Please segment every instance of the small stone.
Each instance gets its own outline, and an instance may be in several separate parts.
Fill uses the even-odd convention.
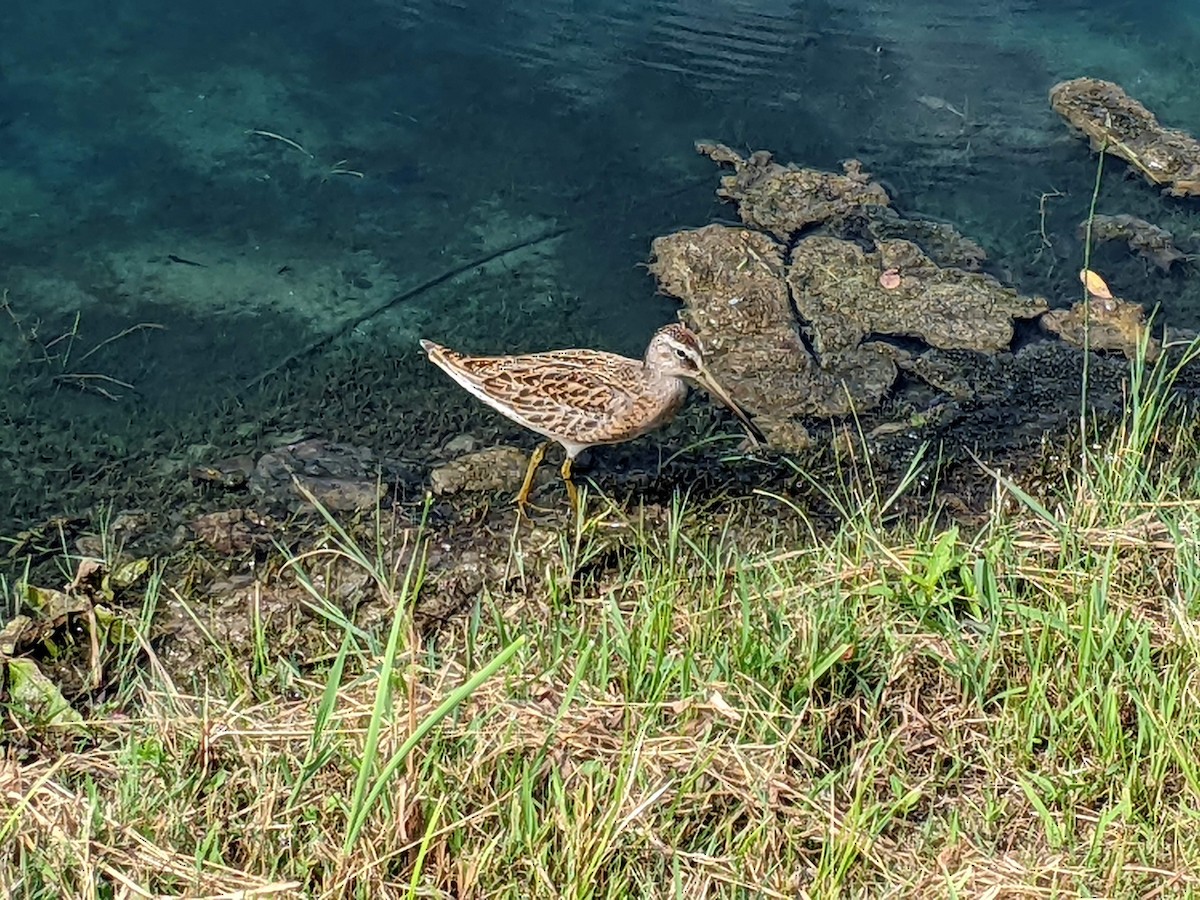
[[[450,439],[445,445],[443,449],[444,453],[450,457],[458,457],[479,449],[480,445],[479,441],[474,435],[468,434],[462,434]]]
[[[260,457],[249,477],[249,485],[253,493],[269,503],[291,506],[307,501],[305,490],[330,511],[353,512],[371,509],[387,496],[391,485],[402,473],[393,461],[377,457],[367,448],[318,439],[310,439],[282,447]]]
[[[516,448],[507,446],[497,446],[467,453],[432,470],[430,477],[431,489],[435,495],[445,496],[468,492],[516,492],[521,486],[529,459],[526,453]]]
[[[246,551],[258,546],[270,546],[273,532],[278,526],[269,516],[263,515],[251,509],[233,509],[209,513],[197,517],[188,524],[195,537],[221,555],[232,555]]]

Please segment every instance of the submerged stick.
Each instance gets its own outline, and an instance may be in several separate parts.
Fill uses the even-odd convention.
[[[141,322],[126,328],[102,341],[80,357],[78,362],[82,362],[90,357],[106,346],[126,336],[141,330],[166,330],[162,324],[150,322]]]
[[[314,353],[366,322],[399,304],[415,298],[428,291],[472,269],[521,250],[541,244],[567,233],[570,229],[566,227],[560,227],[537,236],[510,244],[447,270],[386,301],[343,323],[338,327],[295,351],[239,388],[235,393],[240,394],[250,390],[296,361]]]

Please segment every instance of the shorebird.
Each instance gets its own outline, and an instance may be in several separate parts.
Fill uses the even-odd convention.
[[[706,369],[698,337],[682,324],[672,323],[654,333],[642,361],[593,349],[569,349],[514,356],[467,356],[427,340],[420,341],[429,358],[469,393],[524,427],[547,439],[532,454],[516,504],[523,511],[537,470],[550,443],[558,442],[567,454],[560,470],[573,511],[578,508],[578,494],[571,475],[575,458],[588,447],[630,441],[670,421],[686,399],[689,381],[699,384],[729,408],[742,423],[755,446],[767,440],[746,413]]]

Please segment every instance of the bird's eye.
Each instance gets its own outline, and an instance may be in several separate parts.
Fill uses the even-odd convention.
[[[680,360],[685,360],[688,358],[688,354],[684,350],[680,348],[676,348],[675,352],[677,356]]]

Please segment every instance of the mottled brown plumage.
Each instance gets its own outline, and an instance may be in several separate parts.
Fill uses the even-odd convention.
[[[484,357],[468,356],[423,339],[421,344],[430,358],[464,389],[517,423],[563,446],[567,454],[561,471],[573,506],[578,502],[570,473],[573,459],[587,447],[629,441],[670,421],[688,394],[685,379],[697,382],[728,406],[744,424],[754,441],[763,437],[747,415],[705,369],[699,340],[690,330],[678,323],[661,328],[652,338],[643,361],[591,349],[573,349],[514,356]],[[535,471],[545,451],[544,443],[534,454],[517,502],[521,506],[526,501]]]

